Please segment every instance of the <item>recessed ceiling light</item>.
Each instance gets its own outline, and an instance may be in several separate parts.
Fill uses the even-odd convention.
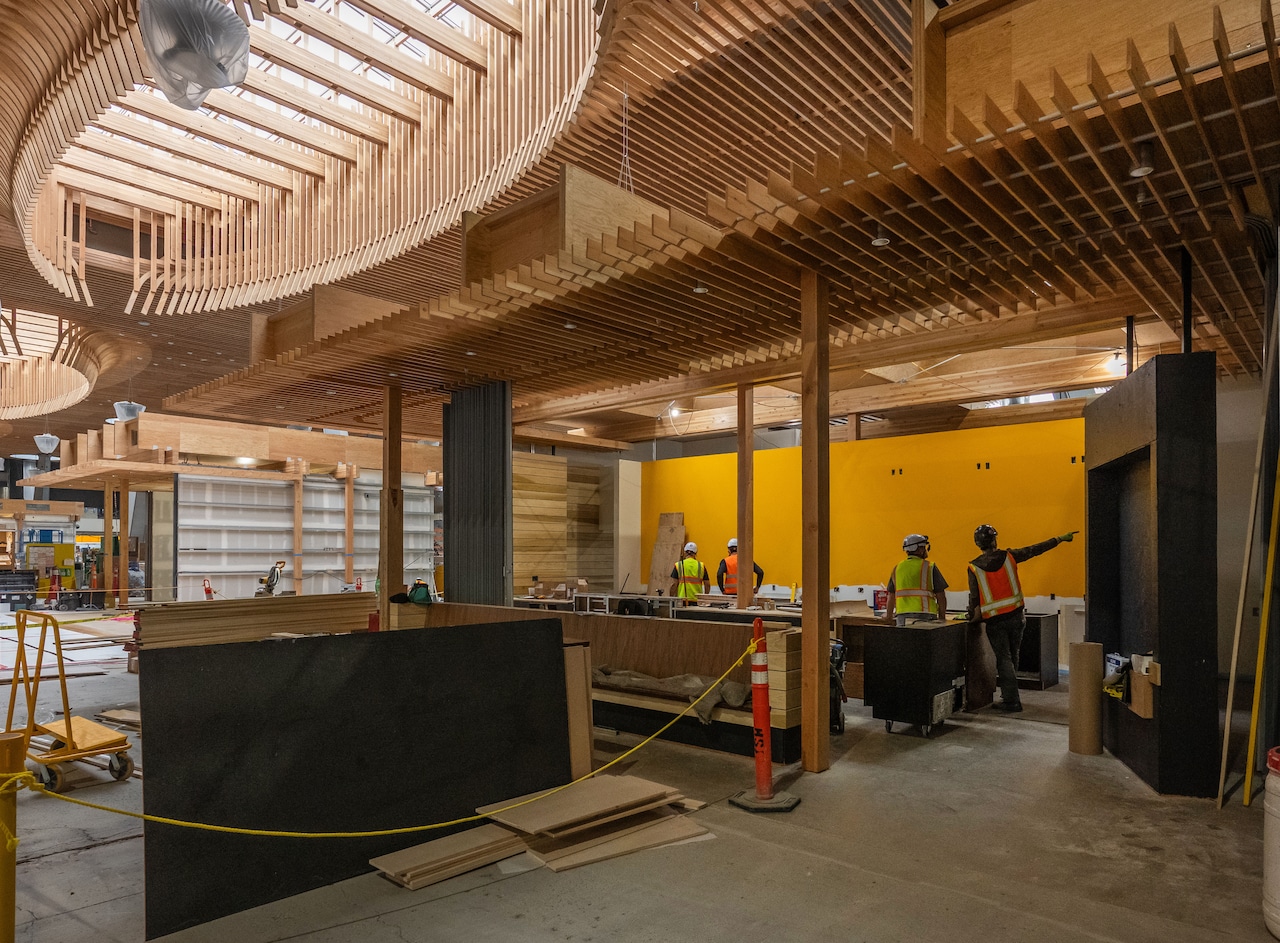
[[[876,235],[871,241],[871,245],[878,248],[884,247],[890,245],[891,240],[883,225],[878,223],[876,229]]]
[[[569,330],[574,330],[577,326],[572,322],[566,321],[564,324],[564,329]]]
[[[700,294],[704,294],[709,292],[709,288],[698,279],[692,289],[693,293]]]
[[[398,376],[398,373],[394,372],[388,372],[387,375],[388,377],[393,378]]]
[[[150,326],[150,322],[146,320],[140,320],[137,322],[139,326]]]
[[[466,356],[476,356],[475,352],[473,351],[468,350],[467,352],[466,350]]]

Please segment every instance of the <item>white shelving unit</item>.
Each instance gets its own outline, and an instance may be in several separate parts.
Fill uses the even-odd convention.
[[[216,593],[228,598],[252,597],[260,578],[277,559],[289,561],[280,587],[292,589],[293,487],[289,483],[182,476],[178,496],[178,598],[182,601],[203,599],[203,580],[208,577]],[[303,592],[308,595],[339,592],[344,584],[345,540],[343,482],[318,476],[303,480]],[[404,551],[406,583],[434,574],[435,489],[405,485]],[[378,555],[380,475],[371,471],[356,480],[354,490],[354,572],[371,591],[377,572]]]

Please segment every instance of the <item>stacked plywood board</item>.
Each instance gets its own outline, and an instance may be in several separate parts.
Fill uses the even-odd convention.
[[[525,852],[525,841],[519,833],[495,824],[487,824],[370,860],[370,864],[390,880],[409,889],[418,889]]]
[[[142,648],[151,649],[260,640],[275,635],[330,634],[367,630],[369,614],[378,608],[373,593],[343,593],[308,596],[281,596],[165,604],[140,608],[137,612]]]
[[[632,776],[601,776],[555,791],[512,799],[479,808],[478,812],[522,833],[532,855],[554,871],[561,871],[636,851],[702,835],[707,831],[681,814],[672,806],[684,801],[678,790]]]
[[[659,589],[666,593],[671,583],[670,574],[676,563],[681,559],[685,542],[685,529],[683,512],[660,513],[658,530],[653,548],[648,576],[647,591],[654,595]]]
[[[771,726],[782,728],[795,726],[800,723],[801,703],[801,630],[792,628],[767,632],[766,639],[768,664],[769,696],[771,712]]]

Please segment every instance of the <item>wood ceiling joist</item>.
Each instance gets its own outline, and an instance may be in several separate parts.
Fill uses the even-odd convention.
[[[354,73],[300,46],[285,40],[260,27],[250,27],[251,49],[260,56],[300,76],[334,89],[344,95],[374,109],[415,125],[421,124],[423,107],[420,102]],[[307,110],[290,105],[294,110],[303,111]]]
[[[349,163],[356,163],[360,149],[356,143],[329,130],[313,126],[307,122],[288,117],[270,108],[253,103],[245,97],[215,88],[205,100],[205,107],[226,117],[238,120],[322,154],[326,154]]]
[[[322,12],[303,2],[299,7],[282,9],[279,18],[394,77],[425,92],[451,102],[454,96],[454,80],[453,76],[367,34],[360,33],[334,15]]]
[[[282,190],[291,190],[295,184],[292,173],[183,136],[174,132],[108,111],[97,119],[96,125],[106,132],[199,164]]]
[[[121,107],[133,113],[164,124],[178,131],[186,131],[204,140],[229,147],[248,155],[306,175],[323,179],[326,174],[326,164],[323,158],[299,149],[292,145],[275,142],[253,132],[203,114],[180,108],[155,95],[135,90],[120,102]]]
[[[71,189],[98,196],[121,203],[132,204],[148,211],[171,215],[176,214],[179,202],[171,196],[166,197],[92,173],[78,170],[68,166],[60,166],[50,179]]]
[[[486,48],[417,6],[409,0],[346,0],[354,6],[398,29],[440,53],[480,73],[487,72],[489,65],[489,52]]]
[[[157,195],[203,207],[212,211],[219,211],[222,207],[222,196],[216,191],[195,185],[174,177],[142,167],[135,167],[84,150],[74,146],[64,155],[60,167],[79,171],[101,177],[107,181],[126,182],[130,187],[148,191]]]
[[[387,124],[358,113],[335,102],[324,99],[309,92],[301,86],[259,69],[250,68],[245,80],[240,86],[245,90],[294,110],[308,115],[330,126],[350,133],[384,147],[389,144],[390,132]]]
[[[76,140],[76,146],[88,152],[144,169],[149,169],[177,180],[186,180],[198,186],[245,200],[256,201],[260,194],[260,187],[241,178],[143,147],[135,143],[92,131],[87,131]]]
[[[520,37],[522,29],[522,5],[504,2],[506,0],[453,0],[454,4],[481,20],[515,37]]]

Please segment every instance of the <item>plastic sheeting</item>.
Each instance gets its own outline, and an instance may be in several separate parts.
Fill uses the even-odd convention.
[[[250,42],[247,26],[228,6],[218,0],[140,0],[139,24],[144,46],[158,84],[170,102],[190,110],[198,109],[212,89],[238,85],[247,75]]]

